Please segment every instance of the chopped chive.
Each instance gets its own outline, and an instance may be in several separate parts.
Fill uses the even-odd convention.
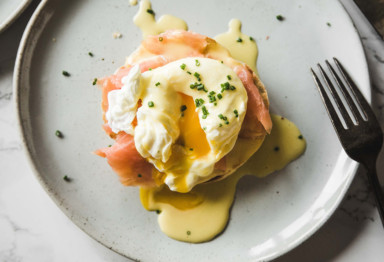
[[[112,147],[112,145],[108,145],[108,147]]]
[[[220,123],[219,126],[220,127],[224,126]]]
[[[161,213],[161,210],[156,210],[156,213],[159,214]]]
[[[186,72],[191,75],[192,73],[189,71]]]
[[[236,41],[240,43],[244,41],[239,37]]]
[[[195,62],[196,66],[200,66],[200,64],[199,60],[195,60]]]
[[[225,62],[221,61],[222,64]]]
[[[187,233],[186,231],[187,235],[191,235],[191,231],[187,231]]]
[[[239,114],[238,116],[238,111],[236,109],[232,112],[234,112],[236,118],[238,118]]]
[[[232,79],[231,75],[227,75],[227,79],[230,80]]]
[[[282,21],[286,19],[281,15],[277,15],[276,18],[277,20]]]
[[[151,9],[147,9],[147,13],[154,15],[156,13]]]
[[[277,151],[275,152],[279,151],[280,148],[277,146],[274,148],[274,151]]]
[[[59,138],[63,138],[64,137],[61,131],[57,130],[56,129],[55,135]]]
[[[193,148],[189,148],[190,152],[191,151],[195,150]]]
[[[148,71],[152,71],[152,68],[148,68]]]
[[[254,41],[254,39],[251,35],[249,38],[250,41]]]
[[[66,175],[63,177],[63,180],[67,182],[71,182],[72,179]]]
[[[90,52],[87,54],[91,57],[93,57],[94,56],[92,52]]]
[[[195,72],[194,75],[198,81],[201,81],[200,74],[197,72]]]
[[[303,137],[304,136],[300,135],[299,134],[298,139],[303,139]]]
[[[163,41],[163,37],[159,37],[159,41],[162,42]]]
[[[95,85],[97,84],[98,79],[96,78],[95,77],[92,84]]]
[[[62,71],[62,74],[67,77],[71,76],[69,75],[71,74],[66,71]]]
[[[227,117],[222,114],[219,114],[218,117],[223,120],[226,121],[227,119]]]
[[[220,94],[217,94],[218,99],[222,99],[222,94],[218,93]]]
[[[142,177],[142,174],[140,174],[136,175],[140,178]]]
[[[201,99],[195,99],[195,103],[196,107],[199,107],[204,104],[205,101],[204,100],[200,98]]]
[[[154,102],[153,101],[149,101],[148,104],[149,107],[154,107]]]
[[[229,123],[229,121],[225,121],[225,124],[228,125]]]
[[[180,108],[181,112],[184,112],[187,108],[187,106],[186,105],[182,105]]]
[[[325,23],[327,24],[327,26],[331,27],[331,23],[329,22]]]
[[[203,115],[203,119],[205,119],[209,113],[205,106],[203,106],[202,109]]]
[[[185,65],[184,63],[180,65],[180,67],[183,71],[186,67],[186,63]]]
[[[154,85],[157,86],[161,85],[160,84],[160,82],[158,82]]]

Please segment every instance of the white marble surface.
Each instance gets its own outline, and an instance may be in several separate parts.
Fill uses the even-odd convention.
[[[35,179],[23,153],[16,126],[16,114],[12,99],[12,75],[18,44],[24,28],[38,1],[35,0],[17,22],[0,35],[0,194],[0,262],[39,261],[57,262],[66,261],[130,261],[96,242],[74,225],[54,204]],[[364,170],[360,169],[344,201],[332,217],[319,231],[297,248],[289,253],[275,260],[277,262],[303,261],[320,262],[328,261],[347,262],[358,262],[362,261],[377,262],[384,260],[384,231],[374,204],[374,199],[368,188]],[[351,0],[341,0],[355,23],[365,48],[371,75],[373,94],[373,106],[383,128],[384,125],[384,43],[362,15]],[[384,154],[382,153],[378,162],[378,174],[384,179]]]

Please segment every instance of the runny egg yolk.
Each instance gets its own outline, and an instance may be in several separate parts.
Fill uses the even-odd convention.
[[[184,170],[189,170],[194,160],[205,156],[210,153],[211,149],[203,129],[200,124],[198,115],[194,101],[192,97],[181,93],[177,93],[181,96],[182,104],[180,109],[181,115],[178,125],[180,130],[180,134],[173,148],[173,152],[169,160],[165,165],[169,168],[173,167],[173,173],[178,174],[174,181],[179,192],[188,192],[189,190],[186,181],[187,174]],[[155,179],[160,184],[164,184],[164,173],[159,172],[155,172]]]
[[[182,99],[182,103],[185,109],[181,109],[182,116],[179,121],[180,135],[178,139],[177,143],[183,146],[188,150],[191,151],[192,158],[200,157],[208,154],[211,149],[207,140],[206,135],[200,124],[198,114],[195,109],[196,109],[193,98],[184,94],[180,93]]]

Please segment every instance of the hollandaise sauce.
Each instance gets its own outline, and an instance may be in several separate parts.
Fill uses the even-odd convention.
[[[171,15],[162,15],[157,22],[155,18],[155,13],[152,9],[151,4],[149,0],[141,0],[139,10],[135,17],[134,16],[134,21],[135,25],[139,27],[142,31],[143,37],[150,35],[156,35],[161,33],[169,29],[181,29],[186,30],[188,29],[187,25],[185,21],[181,19]]]
[[[238,181],[245,175],[253,175],[259,177],[263,177],[275,171],[282,169],[289,163],[299,157],[304,151],[306,147],[306,142],[298,128],[290,121],[280,116],[272,115],[273,128],[271,134],[267,135],[260,149],[240,168],[234,173],[221,181],[209,182],[197,185],[189,193],[181,193],[172,191],[166,186],[155,188],[140,188],[140,196],[142,204],[147,210],[158,212],[158,220],[161,230],[167,235],[176,240],[195,243],[209,241],[223,231],[228,222],[230,208],[233,202]],[[228,49],[232,57],[245,63],[256,72],[256,62],[258,53],[257,46],[253,38],[241,32],[241,22],[233,18],[229,23],[229,30],[215,37],[216,41]],[[149,0],[142,0],[137,14],[134,18],[134,23],[141,29],[144,38],[149,35],[156,35],[170,29],[187,29],[187,24],[182,19],[168,15],[163,15],[157,22]],[[249,141],[239,138],[237,150],[242,150]],[[263,141],[255,141],[256,148]],[[233,155],[238,155],[234,151]]]
[[[197,243],[211,240],[224,229],[228,221],[230,208],[233,202],[235,193],[236,185],[240,178],[246,175],[253,175],[259,177],[263,177],[275,171],[282,169],[289,163],[299,157],[304,151],[306,146],[306,142],[299,130],[292,122],[280,116],[272,115],[273,127],[271,134],[266,138],[261,147],[244,165],[233,174],[223,180],[216,182],[211,182],[198,185],[188,193],[181,193],[170,191],[166,185],[159,188],[147,189],[141,188],[140,192],[140,196],[143,206],[148,210],[159,212],[158,219],[161,230],[167,235],[172,238],[182,241]]]
[[[247,64],[254,72],[257,72],[256,67],[256,63],[258,52],[257,46],[255,40],[251,37],[241,32],[241,24],[240,20],[236,19],[232,19],[229,23],[229,30],[225,33],[217,35],[214,39],[220,44],[227,48],[230,52],[232,57]]]

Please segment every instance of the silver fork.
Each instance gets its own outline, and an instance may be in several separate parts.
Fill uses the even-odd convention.
[[[339,61],[335,58],[333,58],[336,65],[349,89],[349,92],[341,79],[334,69],[327,60],[326,63],[332,75],[347,103],[343,102],[331,81],[319,63],[318,65],[319,69],[328,87],[331,97],[328,96],[321,82],[311,67],[314,80],[318,88],[327,111],[341,143],[348,156],[354,160],[364,165],[367,171],[367,176],[374,193],[378,209],[383,226],[384,226],[384,195],[377,176],[376,169],[376,161],[383,143],[383,133],[377,120],[371,108],[358,88]],[[348,113],[345,103],[354,117],[355,123]],[[337,110],[331,103],[332,97],[337,107]],[[341,119],[343,119],[346,126],[346,129],[343,125]],[[336,114],[339,109],[340,117]],[[356,103],[353,101],[352,96],[354,96]],[[359,112],[359,109],[364,115]]]

